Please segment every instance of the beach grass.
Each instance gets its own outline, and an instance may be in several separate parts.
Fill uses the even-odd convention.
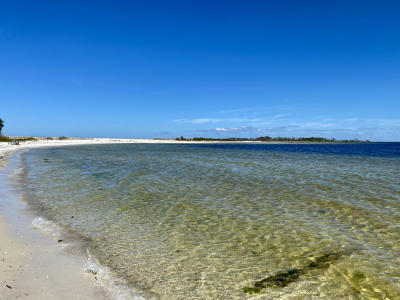
[[[8,142],[17,141],[19,142],[32,141],[37,139],[33,137],[10,137],[2,135],[0,135],[0,142]]]

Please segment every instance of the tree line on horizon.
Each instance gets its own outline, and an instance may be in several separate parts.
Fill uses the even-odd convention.
[[[298,138],[292,137],[278,137],[262,136],[254,138],[238,138],[234,137],[226,138],[218,138],[200,137],[186,138],[182,136],[175,139],[175,140],[180,141],[275,141],[298,142],[370,142],[367,140],[364,141],[356,139],[347,140],[349,139],[344,140],[340,140],[333,138],[330,139],[321,137],[302,137]]]
[[[238,138],[234,137],[226,138],[218,138],[200,137],[186,138],[182,136],[174,139],[180,141],[275,141],[298,142],[369,142],[368,140],[364,140],[364,141],[356,139],[347,140],[339,140],[332,138],[331,139],[320,137],[302,137],[298,138],[292,137],[278,137],[262,136],[254,138]],[[2,134],[2,130],[4,127],[4,122],[0,117],[0,138],[2,141],[10,139]],[[27,140],[33,138],[24,138],[20,140]],[[67,137],[61,137],[58,139],[64,139]]]

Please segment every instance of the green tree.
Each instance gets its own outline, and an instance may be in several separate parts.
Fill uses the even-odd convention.
[[[3,127],[4,127],[4,122],[0,117],[0,135],[1,135]]]

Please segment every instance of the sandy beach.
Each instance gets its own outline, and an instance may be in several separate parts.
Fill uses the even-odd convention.
[[[9,164],[10,159],[18,150],[42,147],[94,144],[125,143],[168,143],[177,142],[172,140],[116,139],[101,138],[97,139],[40,140],[23,142],[19,145],[10,145],[6,143],[0,143],[0,267],[0,299],[105,299],[124,299],[123,296],[116,297],[111,295],[107,289],[98,281],[96,276],[85,268],[86,260],[85,258],[70,254],[65,251],[63,243],[59,242],[56,238],[45,234],[33,227],[32,221],[35,216],[28,212],[23,204],[10,189],[10,185],[5,184],[6,180],[11,180],[17,164]]]

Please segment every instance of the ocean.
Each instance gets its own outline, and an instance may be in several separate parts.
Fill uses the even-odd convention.
[[[34,220],[36,226],[58,231],[57,236],[80,247],[83,256],[89,254],[92,273],[117,284],[121,297],[156,299],[332,299],[400,299],[400,143],[322,144],[293,144],[214,143],[210,144],[124,144],[73,146],[35,149],[22,153],[20,183],[23,198],[39,217]]]

